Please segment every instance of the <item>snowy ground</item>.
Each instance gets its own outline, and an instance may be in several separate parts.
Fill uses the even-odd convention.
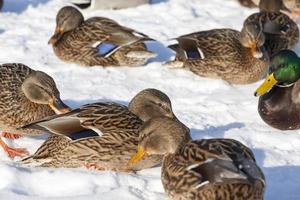
[[[201,78],[188,71],[179,69],[175,70],[167,69],[161,65],[163,61],[170,59],[172,54],[161,45],[152,43],[151,47],[162,54],[145,66],[137,68],[122,67],[118,68],[105,68],[100,67],[84,68],[74,64],[65,63],[56,58],[47,42],[54,30],[56,13],[68,0],[5,0],[5,6],[0,16],[0,63],[13,62],[21,62],[30,66],[35,69],[42,70],[53,76],[66,103],[74,107],[90,102],[101,101],[115,101],[127,104],[136,93],[144,88],[153,87],[161,90],[168,94],[172,101],[174,110],[179,119],[191,128],[194,139],[218,137],[234,138],[249,146],[253,151],[267,178],[266,200],[300,200],[300,136],[299,131],[282,132],[271,128],[262,122],[257,112],[257,99],[252,95],[259,83],[246,86],[233,86],[219,80]],[[0,150],[0,199],[17,200],[56,199],[54,200],[111,199],[133,200],[138,199],[166,199],[160,180],[160,167],[142,171],[136,174],[88,171],[84,169],[34,169],[21,167],[8,159],[4,152]],[[234,0],[156,0],[154,5],[146,5],[136,8],[117,11],[100,11],[85,14],[86,17],[97,15],[109,17],[127,26],[137,29],[166,44],[170,38],[195,31],[225,27],[240,29],[244,18],[257,10],[240,7]],[[16,146],[26,147],[33,153],[38,146],[42,143],[45,137],[38,138],[23,138],[15,141]],[[298,54],[300,49],[298,45]]]

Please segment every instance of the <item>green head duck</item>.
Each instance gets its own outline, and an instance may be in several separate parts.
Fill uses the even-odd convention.
[[[271,58],[270,63],[269,73],[262,85],[258,87],[254,94],[255,96],[259,96],[263,95],[273,88],[275,85],[284,86],[289,86],[293,84],[300,79],[300,59],[295,52],[294,52],[290,50],[285,50],[281,51],[276,54]]]

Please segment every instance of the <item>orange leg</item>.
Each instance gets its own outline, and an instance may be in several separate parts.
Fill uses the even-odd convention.
[[[21,157],[23,157],[29,155],[29,152],[24,148],[13,148],[9,147],[0,137],[0,145],[8,155],[11,159],[13,159],[18,156]]]
[[[8,139],[18,139],[24,136],[22,136],[22,135],[5,132],[2,132],[1,136]]]

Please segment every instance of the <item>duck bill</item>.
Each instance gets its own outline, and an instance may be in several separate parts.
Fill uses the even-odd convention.
[[[253,44],[251,47],[251,52],[253,56],[254,57],[258,59],[264,58],[262,57],[264,56],[262,51],[258,48],[256,44]]]
[[[139,144],[138,149],[138,150],[136,154],[132,157],[128,163],[128,165],[133,165],[137,163],[138,162],[143,159],[143,158],[148,156],[148,154]]]
[[[52,102],[53,103],[49,103],[50,108],[57,114],[61,114],[66,113],[71,111],[71,109],[65,104],[64,104],[62,100],[58,98],[54,98]]]
[[[277,80],[275,78],[273,73],[269,75],[268,75],[265,80],[257,89],[254,94],[254,96],[261,96],[268,92],[277,82]]]
[[[48,44],[50,44],[55,45],[62,37],[64,33],[63,29],[62,29],[59,27],[57,27],[53,36],[49,39]]]

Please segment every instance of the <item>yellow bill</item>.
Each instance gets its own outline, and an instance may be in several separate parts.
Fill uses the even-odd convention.
[[[128,165],[132,165],[138,162],[143,158],[149,155],[148,154],[139,144],[138,149],[138,150],[136,154],[132,157],[128,163]]]
[[[254,94],[254,96],[261,96],[268,92],[277,82],[277,80],[275,78],[273,73],[269,75],[268,75],[265,80],[257,89]]]

